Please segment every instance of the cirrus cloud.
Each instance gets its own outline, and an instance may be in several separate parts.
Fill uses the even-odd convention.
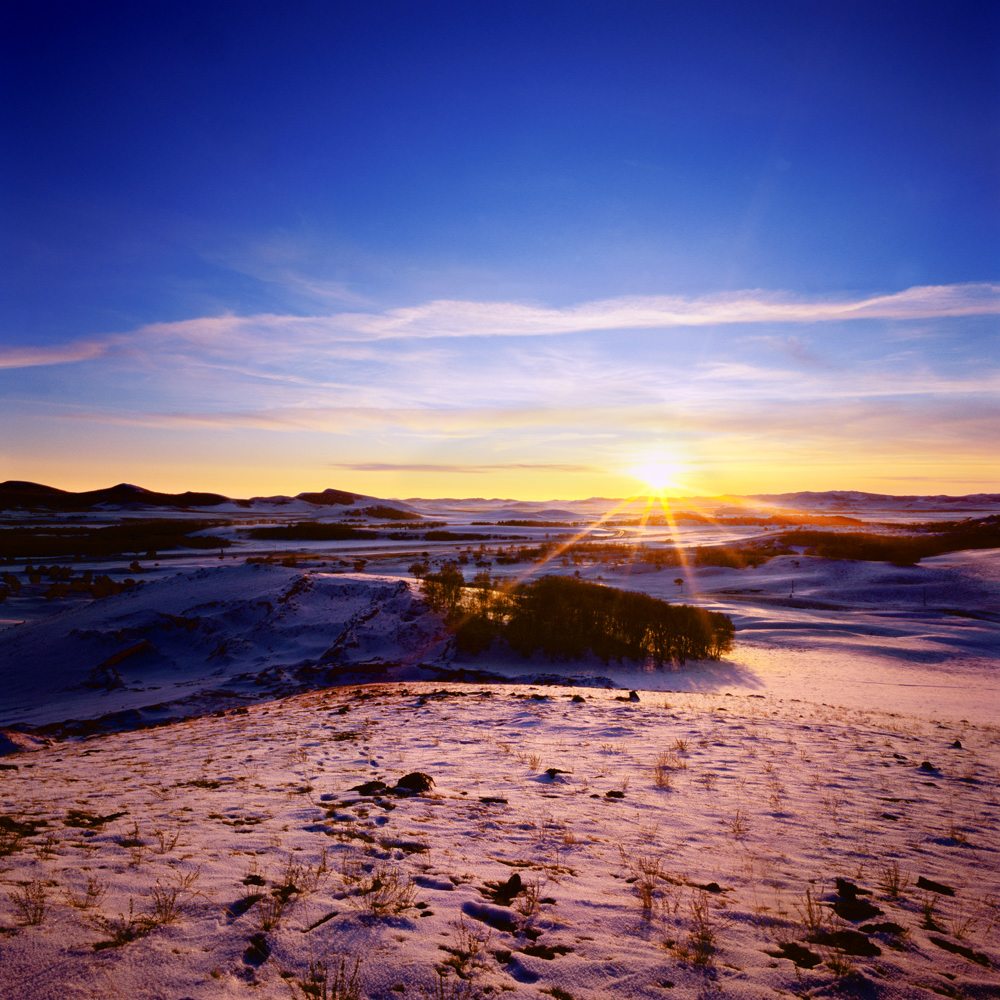
[[[802,324],[869,320],[906,321],[993,315],[1000,315],[1000,283],[970,283],[914,287],[890,294],[850,298],[799,298],[759,291],[745,291],[702,297],[652,296],[603,299],[560,308],[497,301],[435,300],[418,305],[373,312],[343,312],[311,316],[267,313],[247,315],[226,314],[143,326],[133,331],[77,340],[61,345],[0,347],[0,368],[18,368],[92,361],[110,353],[198,353],[210,359],[214,352],[251,351],[257,358],[279,359],[307,352],[322,352],[329,356],[357,357],[358,343],[455,338],[560,336],[619,330],[642,330],[762,324]]]

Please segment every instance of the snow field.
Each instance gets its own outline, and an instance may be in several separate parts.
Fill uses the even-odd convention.
[[[849,990],[873,997],[992,996],[1000,994],[998,728],[953,720],[939,721],[750,694],[621,692],[580,689],[418,683],[313,692],[156,728],[58,744],[3,759],[0,789],[0,995],[24,997],[320,997],[324,962],[328,996],[342,962],[349,987],[356,964],[358,997],[519,997],[817,996]],[[434,779],[425,793],[405,794],[394,784],[415,771]]]

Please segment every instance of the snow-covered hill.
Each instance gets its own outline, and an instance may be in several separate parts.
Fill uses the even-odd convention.
[[[204,568],[179,574],[6,631],[0,650],[0,718],[5,723],[46,723],[143,710],[167,704],[158,714],[213,707],[213,701],[232,704],[234,697],[257,697],[340,680],[347,669],[360,669],[364,664],[412,663],[435,657],[444,642],[439,620],[429,613],[406,581],[397,578],[313,573],[272,565],[254,564]]]

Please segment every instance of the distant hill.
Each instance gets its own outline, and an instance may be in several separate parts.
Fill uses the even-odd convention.
[[[296,499],[302,500],[315,505],[324,506],[342,505],[346,506],[353,505],[357,499],[371,499],[359,494],[329,488],[321,492],[304,492],[296,495]]]
[[[309,508],[350,507],[361,501],[369,504],[381,498],[332,488],[321,491],[245,499],[231,498],[218,493],[202,492],[163,493],[124,483],[103,489],[74,492],[32,482],[11,480],[0,483],[0,510],[84,511],[96,508],[159,508],[176,509],[207,508],[229,505],[251,509],[286,508],[308,513]],[[850,491],[802,492],[715,497],[688,497],[676,500],[678,504],[718,506],[719,502],[730,502],[740,507],[748,501],[791,510],[835,511],[839,510],[890,507],[915,511],[936,509],[973,510],[1000,505],[1000,493],[980,493],[961,496],[937,495],[892,495]],[[415,515],[410,506],[453,504],[468,510],[490,509],[492,515],[571,519],[583,513],[574,506],[592,512],[595,508],[616,506],[622,501],[602,498],[572,501],[549,501],[485,500],[481,498],[449,499],[412,499],[396,502],[397,514],[409,519]],[[392,516],[378,514],[375,508],[365,509],[373,516]]]
[[[0,482],[0,509],[43,509],[69,511],[90,509],[99,506],[126,507],[205,507],[228,503],[230,499],[219,494],[190,491],[178,494],[159,493],[129,484],[122,483],[105,489],[79,492],[71,492],[36,483],[17,481]]]
[[[362,495],[331,489],[316,493],[302,493],[293,498],[283,496],[266,498],[238,499],[215,493],[187,491],[175,494],[152,491],[136,485],[122,483],[104,489],[76,492],[63,490],[42,484],[14,480],[0,483],[0,509],[13,510],[83,511],[101,507],[133,509],[138,508],[164,508],[181,509],[215,507],[230,504],[242,507],[289,504],[296,499],[315,506],[352,505],[359,499],[373,499]]]
[[[810,509],[834,509],[841,507],[856,509],[865,505],[885,507],[906,507],[916,509],[938,506],[971,507],[1000,504],[1000,493],[982,493],[959,496],[943,495],[892,495],[853,491],[804,491],[791,493],[754,495],[746,499],[793,508]]]

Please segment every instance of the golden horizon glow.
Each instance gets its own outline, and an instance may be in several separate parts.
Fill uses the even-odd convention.
[[[335,468],[316,462],[311,450],[284,447],[280,453],[263,446],[270,444],[251,435],[221,437],[204,442],[206,456],[192,460],[185,442],[162,441],[152,454],[116,437],[107,441],[107,456],[95,460],[81,450],[70,456],[41,451],[24,458],[0,454],[0,479],[25,480],[73,491],[91,490],[128,482],[160,492],[207,491],[234,497],[289,495],[331,487],[383,498],[505,498],[530,502],[635,497],[649,491],[644,479],[625,470],[655,461],[656,452],[624,452],[622,465],[603,461],[603,455],[584,471],[513,468],[489,473],[390,470],[373,472]],[[853,490],[886,494],[963,494],[1000,491],[1000,485],[978,456],[953,451],[937,467],[925,454],[893,459],[881,449],[856,449],[851,458],[820,464],[793,448],[757,458],[720,453],[709,447],[699,449],[696,462],[689,454],[675,454],[672,459],[680,466],[675,485],[663,491],[673,497],[729,497],[806,491]],[[566,460],[584,462],[592,456],[578,449],[567,450]]]

